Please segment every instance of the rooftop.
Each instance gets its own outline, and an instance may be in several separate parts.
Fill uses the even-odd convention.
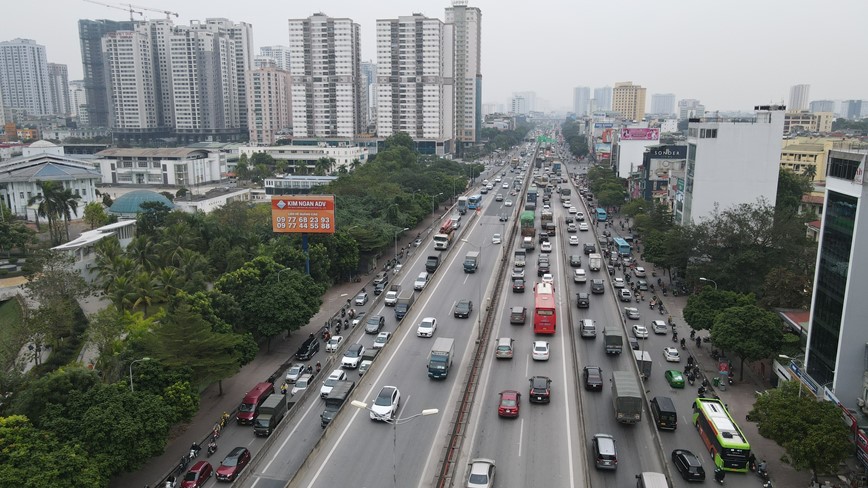
[[[207,153],[206,149],[186,148],[111,148],[99,152],[95,155],[104,158],[129,157],[160,158],[184,158],[197,153]]]

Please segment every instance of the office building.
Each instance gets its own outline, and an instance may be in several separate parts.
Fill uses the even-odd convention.
[[[612,110],[628,121],[640,121],[645,117],[646,94],[646,89],[638,85],[633,85],[631,81],[616,83],[612,93]]]
[[[290,52],[288,46],[282,46],[277,45],[273,46],[268,46],[260,47],[260,57],[270,58],[270,59],[274,60],[275,65],[278,69],[289,72],[290,63]]]
[[[528,100],[525,99],[524,96],[518,95],[514,95],[510,100],[510,113],[516,115],[527,115],[530,110]]]
[[[182,147],[180,148],[111,148],[98,152],[93,163],[99,170],[103,184],[168,185],[190,188],[202,184],[222,181],[227,171],[226,153],[216,150]]]
[[[272,67],[255,69],[248,72],[247,86],[248,90],[248,122],[249,140],[251,145],[274,145],[276,141],[291,134],[292,113],[291,100],[291,77],[288,71]]]
[[[814,113],[807,111],[796,112],[792,111],[788,111],[785,116],[784,125],[784,134],[795,134],[807,132],[812,133],[826,133],[831,132],[832,124],[835,118],[833,113],[829,112],[822,112]]]
[[[579,117],[585,116],[590,114],[590,105],[591,101],[590,94],[590,87],[575,87],[573,90],[573,111],[576,116]]]
[[[304,19],[289,19],[290,72],[292,77],[293,132],[295,137],[336,137],[351,138],[360,132],[361,122],[360,87],[361,83],[360,64],[360,27],[349,18],[330,18],[321,12]]]
[[[683,99],[678,101],[678,120],[686,120],[692,118],[704,117],[705,113],[705,107],[701,104],[699,100],[693,99]]]
[[[668,94],[652,94],[651,101],[651,108],[650,113],[657,115],[670,115],[675,114],[675,95],[670,93]]]
[[[11,111],[16,115],[37,116],[54,114],[54,102],[51,96],[51,92],[47,60],[45,47],[30,39],[15,39],[10,41],[0,42],[0,90],[7,112]]]
[[[818,100],[809,102],[809,111],[813,113],[822,112],[828,112],[837,113],[837,108],[839,107],[839,103],[833,100]]]
[[[773,205],[776,200],[777,185],[781,156],[781,143],[784,119],[784,106],[757,106],[755,118],[722,119],[718,118],[705,118],[689,124],[687,137],[688,151],[685,172],[673,175],[670,181],[670,201],[674,203],[673,213],[675,222],[682,224],[695,224],[712,215],[716,209],[725,210],[741,204],[756,204],[760,198]]]
[[[453,133],[453,104],[451,29],[438,19],[427,18],[419,13],[394,19],[377,19],[377,137],[385,138],[399,132],[405,132],[416,142],[436,147],[435,154],[451,153],[451,141]]]
[[[453,75],[455,105],[454,114],[454,131],[456,141],[460,143],[473,143],[477,141],[480,134],[482,119],[481,107],[482,103],[481,42],[481,9],[468,6],[467,0],[452,0],[452,6],[445,9],[445,23],[451,25],[453,33],[453,58],[454,62]]]
[[[64,64],[48,63],[49,88],[53,106],[52,113],[56,115],[65,116],[69,115],[70,111],[69,84],[67,66]]]
[[[133,29],[135,23],[131,21],[116,21],[104,19],[96,20],[83,19],[78,22],[84,85],[86,102],[85,113],[79,113],[79,120],[93,127],[109,127],[109,96],[106,84],[106,75],[102,47],[102,37],[109,33],[121,30],[128,31]]]
[[[377,108],[377,64],[370,61],[363,61],[360,69],[361,77],[361,87],[360,89],[361,99],[360,103],[362,116],[362,132],[367,134],[376,132]]]
[[[797,112],[804,111],[808,109],[810,85],[806,84],[801,84],[790,87],[789,98],[789,104],[787,108],[790,111]]]
[[[840,115],[845,118],[852,120],[862,119],[868,117],[868,100],[844,100],[841,105],[841,111]]]
[[[592,112],[604,112],[612,110],[612,88],[608,86],[594,89],[594,99]]]
[[[517,96],[523,98],[527,106],[527,111],[530,112],[538,111],[542,111],[542,106],[545,102],[541,98],[539,102],[537,100],[536,92],[530,91],[523,91],[521,92],[514,92],[512,96]]]

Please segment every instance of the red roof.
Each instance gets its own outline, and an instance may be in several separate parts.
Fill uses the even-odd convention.
[[[813,220],[815,221],[808,222],[806,225],[810,228],[814,229],[819,230],[821,226],[821,220]]]

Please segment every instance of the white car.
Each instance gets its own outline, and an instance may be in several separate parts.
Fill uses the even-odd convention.
[[[326,352],[336,352],[338,349],[344,337],[337,335],[339,336],[332,336],[326,345]]]
[[[550,242],[549,241],[545,241],[541,244],[540,248],[541,252],[548,253],[552,252],[552,246]]]
[[[513,201],[509,199],[505,200],[503,205],[506,207],[512,207],[513,205]]]
[[[544,210],[549,210],[551,209],[549,204],[544,204],[543,207]]]
[[[629,320],[640,320],[641,316],[638,308],[632,307],[625,307],[624,309],[625,317]]]
[[[437,323],[436,318],[432,317],[427,317],[422,319],[417,328],[416,336],[421,337],[432,337],[435,332],[437,327]]]
[[[569,213],[572,214],[576,214],[578,211],[576,207],[574,206],[573,206],[569,208]]]
[[[502,188],[504,189],[508,189],[509,188],[509,184],[505,182],[502,184]]]
[[[370,409],[370,418],[373,420],[387,421],[397,417],[397,413],[400,403],[400,393],[397,387],[393,386],[383,386],[373,403]]]
[[[492,488],[495,474],[495,462],[490,459],[481,458],[471,459],[470,466],[469,475],[467,483],[467,488]]]
[[[287,372],[285,376],[285,381],[290,384],[294,383],[304,374],[305,368],[304,364],[298,363],[294,363]]]
[[[563,207],[569,209],[572,205],[570,201],[571,200],[563,200],[562,203]]]
[[[368,294],[365,292],[361,292],[355,297],[354,304],[358,306],[363,306],[367,303],[368,299]]]
[[[678,349],[674,347],[666,347],[663,351],[664,356],[667,362],[680,362],[680,355]]]
[[[550,352],[549,343],[545,341],[534,341],[533,345],[532,354],[532,359],[539,361],[547,361],[550,356]]]
[[[496,233],[492,235],[492,244],[501,244],[502,240],[501,235],[502,234]]]
[[[613,280],[613,286],[616,288],[623,288],[625,287],[625,283],[624,279],[619,277],[615,277]]]
[[[579,230],[582,231],[589,231],[589,226],[587,223],[583,222],[582,221],[579,225]]]
[[[579,245],[579,241],[578,236],[574,235],[570,235],[572,236],[569,236],[569,245],[573,246],[577,246]]]
[[[643,325],[637,324],[633,324],[632,329],[633,333],[636,338],[640,338],[647,339],[649,335],[647,328]]]
[[[303,374],[295,381],[294,386],[291,391],[291,395],[295,395],[295,394],[300,392],[306,390],[310,384],[312,380],[312,374]]]
[[[331,391],[337,382],[341,381],[346,379],[346,373],[341,369],[337,369],[333,371],[323,383],[320,394],[321,394],[321,398],[325,398]]]
[[[554,278],[553,280],[553,275],[550,273],[544,273],[542,277],[542,283],[553,284]]]
[[[414,282],[414,290],[419,291],[423,290],[428,283],[429,277],[428,272],[421,272]]]
[[[585,216],[583,212],[577,212],[576,215],[576,220],[580,221],[584,221],[585,220]]]
[[[372,347],[375,349],[379,349],[383,348],[390,339],[392,334],[391,332],[380,332],[375,339]]]
[[[634,275],[637,277],[646,277],[646,271],[644,267],[636,267],[634,270]]]

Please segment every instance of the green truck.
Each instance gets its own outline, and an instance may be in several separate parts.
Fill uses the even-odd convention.
[[[520,222],[521,236],[526,237],[534,237],[536,233],[536,230],[534,226],[535,219],[535,215],[534,211],[523,211],[520,215]]]
[[[465,273],[475,273],[479,265],[480,255],[480,251],[472,251],[467,253],[463,266]]]
[[[638,423],[641,419],[642,406],[643,402],[639,383],[635,376],[632,372],[622,371],[613,371],[612,376],[612,394],[616,420],[621,423],[627,423],[631,424]]]
[[[254,422],[254,433],[258,436],[269,436],[284,417],[287,411],[287,407],[286,396],[282,394],[271,394],[261,405],[258,410],[258,414]]]

